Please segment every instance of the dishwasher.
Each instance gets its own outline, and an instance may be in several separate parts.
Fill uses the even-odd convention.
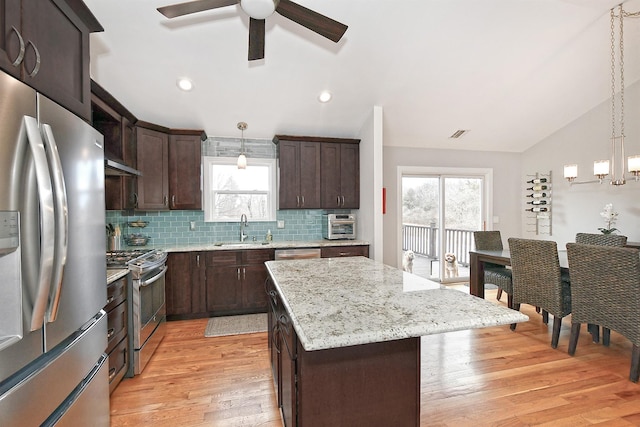
[[[300,248],[298,249],[279,249],[275,250],[275,260],[289,260],[304,259],[321,258],[321,248]]]

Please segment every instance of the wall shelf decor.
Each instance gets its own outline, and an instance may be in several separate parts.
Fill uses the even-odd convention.
[[[527,178],[524,187],[524,200],[526,216],[526,231],[538,235],[552,235],[552,171],[547,173],[526,174]]]

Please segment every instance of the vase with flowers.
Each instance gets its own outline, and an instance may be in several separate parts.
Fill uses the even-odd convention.
[[[618,212],[613,211],[613,205],[610,203],[605,205],[604,210],[600,214],[604,219],[607,228],[598,228],[599,232],[600,230],[602,234],[611,234],[618,230],[613,227],[618,216]]]

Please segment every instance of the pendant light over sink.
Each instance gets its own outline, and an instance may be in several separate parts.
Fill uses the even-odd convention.
[[[237,161],[237,168],[240,169],[246,169],[247,165],[247,163],[244,146],[244,138],[243,134],[245,129],[247,129],[248,126],[246,122],[238,122],[237,124],[237,128],[242,131],[241,132],[241,149],[240,154]]]

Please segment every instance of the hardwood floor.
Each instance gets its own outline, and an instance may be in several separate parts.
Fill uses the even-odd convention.
[[[574,358],[567,355],[570,326],[569,317],[564,320],[558,350],[550,348],[551,324],[547,327],[532,307],[524,306],[522,311],[531,316],[529,322],[519,324],[514,333],[506,326],[428,336],[422,339],[421,426],[587,426],[640,426],[640,385],[628,381],[632,345],[623,337],[612,331],[610,348],[592,343],[584,326]],[[123,381],[111,396],[111,426],[258,426],[281,427],[282,423],[277,409],[268,356],[266,333],[214,338],[204,338],[206,319],[168,322],[167,335],[142,375]],[[486,298],[495,302],[495,291],[488,291]]]

